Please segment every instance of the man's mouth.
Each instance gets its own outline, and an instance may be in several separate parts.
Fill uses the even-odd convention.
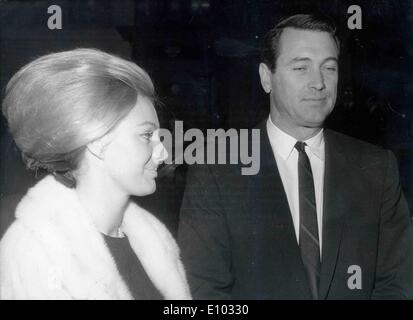
[[[326,97],[321,97],[319,98],[305,98],[302,100],[307,101],[322,101],[326,100]]]

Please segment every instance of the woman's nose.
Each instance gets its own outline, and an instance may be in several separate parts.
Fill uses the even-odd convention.
[[[156,142],[153,148],[152,157],[152,161],[157,164],[160,164],[168,158],[168,153],[162,142],[158,141],[160,142]]]

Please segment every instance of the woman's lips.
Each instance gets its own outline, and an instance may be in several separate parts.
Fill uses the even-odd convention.
[[[155,177],[157,177],[157,167],[155,168],[146,168],[146,171],[151,175]]]

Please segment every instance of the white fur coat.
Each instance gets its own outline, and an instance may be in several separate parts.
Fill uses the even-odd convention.
[[[131,293],[119,274],[114,260],[102,236],[95,227],[91,219],[82,208],[74,191],[62,185],[51,176],[47,176],[30,189],[16,209],[16,219],[6,233],[0,243],[0,299],[132,299]],[[148,212],[134,204],[130,204],[126,211],[121,229],[127,236],[133,249],[153,283],[166,299],[191,299],[184,270],[179,257],[179,251],[175,241],[164,225]]]

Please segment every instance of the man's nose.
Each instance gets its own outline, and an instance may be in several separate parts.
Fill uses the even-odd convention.
[[[311,73],[311,77],[309,82],[309,86],[319,91],[324,89],[325,87],[324,77],[322,72],[319,70],[315,70]]]
[[[168,153],[161,141],[156,141],[153,147],[152,157],[152,161],[156,164],[160,164],[168,158]]]

